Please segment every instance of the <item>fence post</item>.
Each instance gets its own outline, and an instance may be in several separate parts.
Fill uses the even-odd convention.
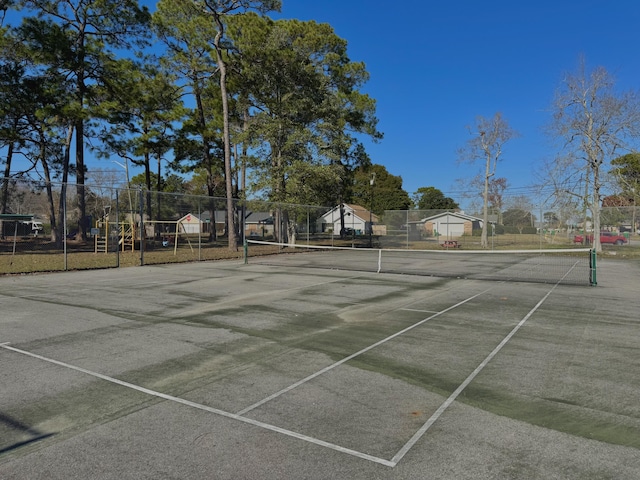
[[[66,200],[68,183],[64,189],[64,194],[61,199],[62,204],[63,216],[62,222],[63,222],[62,234],[63,240],[63,257],[64,271],[68,270],[67,245],[67,221]]]
[[[198,261],[202,261],[202,230],[203,226],[202,217],[202,209],[201,200],[199,196],[198,199]]]
[[[119,241],[120,235],[120,231],[121,225],[120,227],[119,204],[119,192],[117,188],[115,191],[116,203],[115,207],[116,213],[116,221],[117,235],[115,240],[116,254],[116,268],[120,268],[120,245]],[[109,232],[108,230],[106,233],[109,238]]]
[[[140,266],[144,266],[144,240],[145,236],[144,217],[143,218],[144,212],[144,199],[143,190],[141,187],[139,190],[140,199],[139,206],[140,204],[140,209],[139,213],[140,217],[140,226],[139,230],[140,240]],[[133,239],[134,243],[135,245],[135,239]]]

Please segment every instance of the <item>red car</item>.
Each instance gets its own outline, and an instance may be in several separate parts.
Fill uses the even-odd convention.
[[[603,244],[622,245],[628,242],[625,236],[610,232],[601,232],[600,237],[600,243]],[[574,238],[574,243],[581,243],[582,245],[584,239],[583,235],[576,235]],[[587,235],[587,244],[591,244],[593,241],[593,235]]]

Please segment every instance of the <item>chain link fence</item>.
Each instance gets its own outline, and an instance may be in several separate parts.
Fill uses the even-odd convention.
[[[372,227],[381,248],[430,249],[448,247],[454,244],[457,248],[474,249],[481,249],[482,215],[474,216],[452,210],[396,210],[386,211],[380,216],[379,223]],[[588,245],[593,237],[592,222],[584,212],[574,212],[570,215],[560,215],[541,208],[538,213],[527,210],[501,215],[495,214],[489,215],[487,231],[487,248],[503,249],[516,248],[530,249],[535,248],[559,248],[580,245]],[[601,209],[601,238],[603,245],[636,245],[640,247],[640,208],[633,206],[607,207]]]
[[[473,215],[443,210],[421,210],[387,211],[380,217],[357,205],[329,206],[294,205],[259,200],[235,201],[229,213],[226,199],[184,194],[117,188],[86,184],[80,192],[76,185],[50,184],[20,179],[5,179],[2,183],[0,226],[0,274],[72,270],[224,259],[242,259],[244,239],[284,243],[361,247],[415,249],[441,248],[450,245],[465,249],[480,249],[481,220]],[[513,219],[490,216],[487,248],[554,248],[590,243],[594,237],[588,217],[579,214],[559,218],[546,211]],[[625,253],[640,246],[638,208],[625,206],[603,208],[601,218],[603,233],[624,237],[620,252]],[[274,247],[251,247],[251,254],[270,253]],[[228,227],[233,224],[236,241],[230,246]],[[84,198],[84,215],[81,215],[80,198]]]
[[[320,218],[331,208],[277,203],[257,200],[245,201],[235,200],[229,213],[226,198],[149,191],[137,188],[126,189],[87,184],[82,188],[85,214],[81,216],[80,193],[76,185],[50,184],[21,179],[9,179],[2,182],[2,201],[0,219],[0,274],[73,270],[223,259],[242,259],[244,254],[242,245],[246,238],[279,242],[333,242],[331,232],[322,232]],[[230,246],[227,228],[231,223],[234,227],[236,241]]]

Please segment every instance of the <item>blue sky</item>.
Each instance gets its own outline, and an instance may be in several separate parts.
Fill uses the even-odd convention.
[[[511,195],[527,194],[529,186],[545,181],[537,175],[543,162],[555,158],[557,150],[542,130],[549,120],[551,103],[565,73],[576,71],[580,55],[584,55],[589,68],[604,66],[615,78],[620,89],[640,89],[640,41],[637,33],[640,22],[640,0],[461,0],[453,1],[411,0],[395,3],[384,0],[282,0],[283,8],[274,18],[294,18],[330,24],[338,35],[347,41],[350,59],[366,63],[371,80],[362,89],[377,101],[377,115],[384,138],[380,143],[365,142],[373,163],[384,165],[391,174],[402,176],[404,189],[411,194],[421,187],[434,186],[461,203],[461,187],[457,179],[470,179],[481,166],[458,162],[458,151],[471,137],[466,127],[473,126],[478,115],[490,117],[499,111],[520,135],[507,144],[496,175],[508,178]],[[109,170],[117,167],[107,162],[88,159],[89,168]],[[156,8],[154,0],[142,0],[152,11]]]
[[[580,55],[584,55],[588,68],[603,66],[613,75],[621,89],[640,89],[640,41],[637,33],[640,22],[640,3],[636,0],[484,0],[459,0],[455,1],[407,0],[395,3],[384,0],[284,0],[280,17],[329,23],[338,35],[347,40],[350,60],[364,62],[371,77],[363,90],[376,99],[379,128],[386,137],[378,144],[366,144],[373,162],[384,165],[391,174],[402,176],[404,189],[410,193],[424,186],[435,186],[455,199],[461,189],[456,179],[473,177],[478,167],[457,162],[457,152],[470,137],[467,127],[473,125],[477,116],[491,117],[499,110],[520,136],[507,144],[496,174],[507,178],[513,194],[527,193],[527,187],[542,180],[536,175],[543,161],[553,159],[557,150],[542,130],[549,120],[551,103],[565,73],[576,71]]]

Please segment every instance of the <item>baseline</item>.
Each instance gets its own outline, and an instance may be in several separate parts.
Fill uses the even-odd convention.
[[[236,414],[204,405],[184,399],[149,389],[80,367],[43,356],[10,346],[8,343],[0,343],[0,347],[8,350],[89,375],[100,379],[109,382],[153,396],[218,415],[298,439],[356,457],[391,467],[396,465],[387,460],[305,435],[300,433],[289,430]]]
[[[493,286],[467,298],[432,315],[332,364],[249,406],[236,413],[232,413],[146,388],[70,364],[17,348],[10,346],[8,342],[0,343],[0,348],[8,350],[89,375],[136,391],[232,419],[314,444],[389,467],[395,467],[415,444],[428,430],[457,398],[460,394],[498,353],[504,346],[551,295],[560,283],[558,281],[511,331],[500,343],[444,402],[425,423],[397,453],[389,460],[371,455],[293,431],[243,416],[243,415],[313,379],[328,372],[350,360],[371,350],[395,338],[484,294],[494,289]]]
[[[211,407],[143,387],[106,375],[11,346],[8,342],[0,343],[0,348],[11,351],[92,376],[96,378],[160,398],[202,410],[245,423],[279,433],[343,453],[390,467],[394,467],[397,463],[322,440],[256,420],[243,416],[244,414],[321,375],[368,351],[393,339],[423,324],[428,321],[454,309],[490,291],[492,287],[457,303],[379,341],[295,383],[255,404],[248,407],[237,413],[233,413]]]

